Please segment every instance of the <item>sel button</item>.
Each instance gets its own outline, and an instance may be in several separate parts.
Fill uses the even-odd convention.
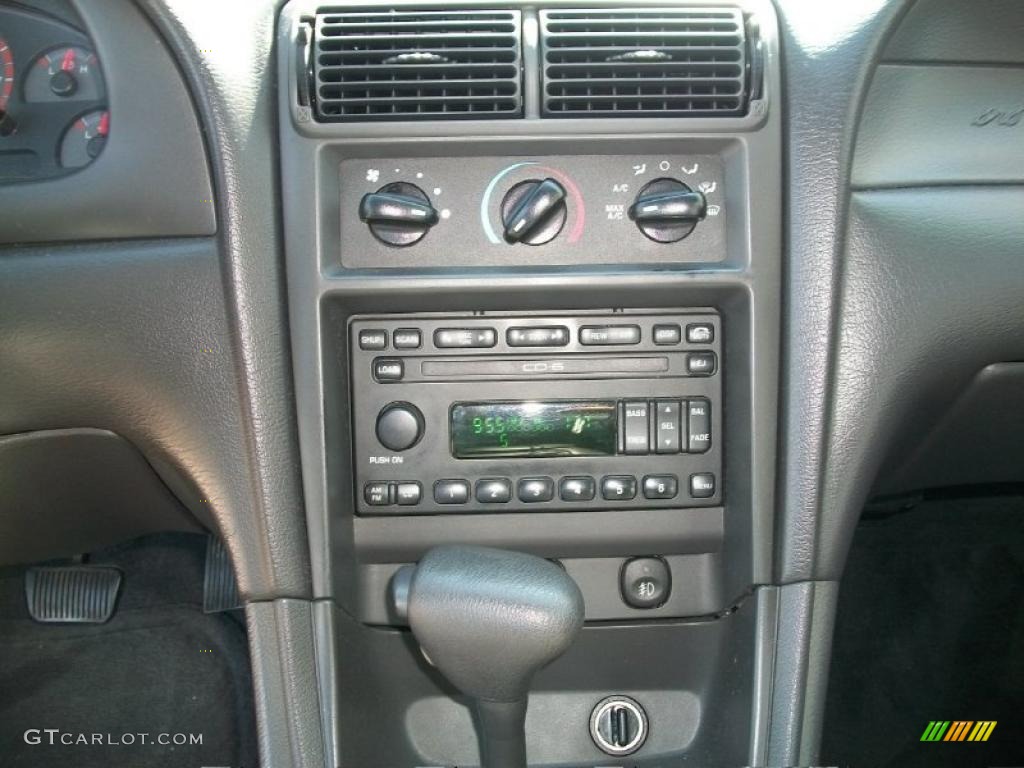
[[[659,401],[655,403],[655,421],[656,452],[664,454],[680,452],[680,427],[681,405],[680,401]]]

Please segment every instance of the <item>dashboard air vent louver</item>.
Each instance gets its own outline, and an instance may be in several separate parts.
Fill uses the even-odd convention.
[[[351,121],[520,117],[522,113],[520,11],[437,10],[354,11],[339,9],[321,9],[316,16],[314,58],[315,100],[318,119],[332,121]]]
[[[623,116],[656,117],[734,116],[746,113],[746,39],[743,14],[735,7],[681,8],[666,7],[622,10],[545,10],[540,12],[543,61],[543,114],[547,117],[604,117]]]

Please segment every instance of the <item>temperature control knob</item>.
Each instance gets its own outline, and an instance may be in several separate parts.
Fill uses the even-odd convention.
[[[439,218],[426,193],[415,185],[407,182],[388,183],[376,192],[364,195],[359,205],[359,217],[369,228],[374,237],[387,245],[401,247],[412,245],[422,239]]]
[[[413,447],[423,435],[424,421],[421,411],[412,404],[403,402],[395,402],[384,407],[379,413],[376,424],[376,432],[379,442],[385,447],[394,451],[403,451]]]
[[[629,218],[635,222],[642,233],[650,239],[660,243],[670,243],[679,241],[689,235],[706,214],[706,200],[703,194],[692,190],[682,182],[671,178],[653,180],[642,188],[628,212]]]
[[[512,187],[505,196],[501,205],[501,214],[504,227],[504,239],[510,243],[524,243],[530,245],[541,245],[551,241],[559,234],[565,223],[567,215],[565,200],[567,190],[555,179],[547,178],[542,180],[533,179],[521,182]]]

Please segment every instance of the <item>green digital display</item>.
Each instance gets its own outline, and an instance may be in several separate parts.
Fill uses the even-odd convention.
[[[452,453],[457,458],[506,458],[615,455],[617,442],[617,410],[614,401],[520,401],[516,402],[460,403],[452,405],[450,415]]]

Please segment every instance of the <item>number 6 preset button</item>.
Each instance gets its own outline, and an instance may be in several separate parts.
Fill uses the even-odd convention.
[[[650,499],[671,499],[676,497],[678,493],[678,478],[674,475],[649,475],[644,477],[643,482],[643,493],[645,498]]]

